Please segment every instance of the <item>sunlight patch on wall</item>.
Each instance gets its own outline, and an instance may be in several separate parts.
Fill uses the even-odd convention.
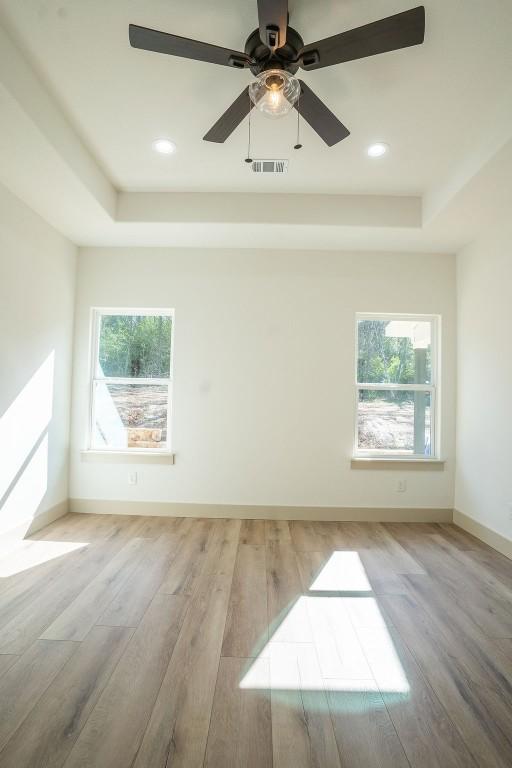
[[[48,465],[48,436],[46,435],[28,463],[0,509],[0,534],[35,516],[47,489]]]
[[[54,352],[52,351],[24,387],[0,419],[0,500],[12,483],[44,431],[49,425],[52,415],[54,370]]]

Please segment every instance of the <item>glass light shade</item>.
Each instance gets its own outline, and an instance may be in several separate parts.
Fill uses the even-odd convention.
[[[268,117],[282,117],[291,111],[300,94],[300,84],[298,80],[284,70],[273,69],[261,73],[249,86],[250,97],[256,108]]]

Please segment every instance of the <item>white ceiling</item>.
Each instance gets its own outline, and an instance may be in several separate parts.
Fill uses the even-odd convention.
[[[133,22],[240,49],[256,22],[256,0],[0,0],[0,182],[78,245],[117,245],[403,251],[452,253],[477,236],[495,216],[512,209],[512,0],[426,0],[427,33],[425,45],[302,75],[352,131],[351,137],[330,149],[304,124],[302,151],[294,150],[294,116],[273,123],[259,114],[254,121],[253,156],[290,156],[288,176],[258,177],[242,162],[246,152],[246,126],[241,126],[224,145],[206,144],[201,137],[250,79],[249,73],[135,50],[128,45],[128,23]],[[410,8],[415,0],[292,0],[291,19],[307,42]],[[177,155],[163,158],[150,150],[153,138],[168,135],[179,145]],[[375,139],[389,142],[392,151],[380,161],[367,159],[364,148]]]
[[[247,127],[244,123],[223,146],[202,142],[203,135],[251,78],[249,72],[134,50],[128,44],[129,21],[242,50],[246,36],[257,26],[256,0],[42,0],[0,0],[1,20],[115,187],[125,190],[328,193],[424,195],[441,184],[500,133],[511,116],[512,71],[512,2],[505,0],[426,0],[426,38],[425,45],[300,75],[352,131],[350,138],[328,149],[306,124],[302,127],[304,149],[294,152],[296,114],[274,122],[258,114],[253,122],[253,157],[291,157],[288,176],[267,178],[253,175],[243,160],[246,154]],[[415,6],[414,0],[290,0],[290,22],[309,42]],[[169,135],[179,147],[175,157],[160,157],[151,152],[152,139]],[[365,156],[365,147],[374,140],[388,141],[392,149],[388,157],[373,161]]]

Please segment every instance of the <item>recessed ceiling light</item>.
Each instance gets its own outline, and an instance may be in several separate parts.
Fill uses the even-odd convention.
[[[173,154],[176,150],[176,145],[169,139],[164,138],[160,138],[153,141],[152,146],[155,151],[161,154]]]
[[[381,157],[387,153],[389,149],[388,145],[382,142],[378,142],[369,146],[367,150],[368,157],[376,158]]]

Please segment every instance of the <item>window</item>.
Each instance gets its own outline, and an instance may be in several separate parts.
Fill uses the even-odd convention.
[[[173,316],[172,310],[108,310],[98,309],[93,311],[90,448],[97,450],[132,451],[169,451],[170,394],[172,379],[172,350]]]
[[[437,458],[435,419],[437,362],[436,353],[437,321],[435,317],[399,315],[357,315],[356,420],[355,453],[360,456],[378,456],[406,458]]]

